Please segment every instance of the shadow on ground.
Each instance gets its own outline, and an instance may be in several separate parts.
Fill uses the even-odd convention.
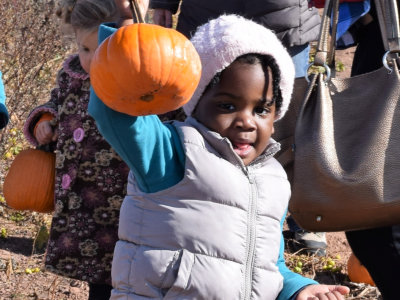
[[[5,250],[16,254],[21,254],[26,256],[30,256],[32,253],[33,245],[34,241],[32,238],[18,237],[14,237],[10,236],[5,239],[0,239],[0,248],[1,250]],[[36,251],[35,249],[35,253],[37,253]]]

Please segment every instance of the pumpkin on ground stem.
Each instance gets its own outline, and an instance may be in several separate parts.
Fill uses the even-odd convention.
[[[29,210],[46,213],[51,212],[54,208],[55,165],[55,154],[36,149],[27,149],[20,152],[15,158],[11,165],[7,175],[4,181],[3,192],[7,205],[16,210]]]
[[[96,51],[91,63],[90,76],[92,86],[98,97],[108,106],[116,111],[135,116],[155,114],[161,114],[178,109],[190,100],[198,84],[201,74],[201,62],[198,54],[191,42],[184,35],[173,29],[151,24],[137,23],[121,27],[102,42]]]
[[[352,252],[348,260],[347,266],[349,279],[353,282],[360,283],[365,283],[370,285],[375,286],[375,284],[368,271],[365,267],[365,266],[361,264],[357,257]]]

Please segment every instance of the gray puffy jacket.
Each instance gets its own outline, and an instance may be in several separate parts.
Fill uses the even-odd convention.
[[[207,22],[208,20],[213,19],[224,13],[231,14],[238,14],[255,21],[274,31],[286,47],[290,47],[298,45],[303,45],[307,43],[318,39],[320,24],[320,19],[318,11],[315,7],[309,7],[308,0],[228,0],[182,0],[177,28],[177,30],[189,37],[193,34],[197,27]],[[150,4],[152,8],[165,8],[176,14],[180,1],[174,0],[151,0]]]
[[[186,157],[184,178],[177,184],[163,191],[152,193],[141,192],[137,187],[131,173],[129,178],[127,195],[121,209],[118,241],[115,249],[112,270],[113,290],[111,299],[268,299],[276,299],[283,286],[283,279],[277,267],[281,238],[280,222],[286,210],[290,194],[290,188],[286,174],[281,166],[272,156],[280,147],[273,143],[256,161],[246,167],[235,153],[227,139],[207,129],[192,118],[188,118],[185,123],[174,123],[183,143]]]

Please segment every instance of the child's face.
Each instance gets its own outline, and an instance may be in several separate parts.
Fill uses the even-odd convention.
[[[89,73],[91,62],[95,51],[98,45],[98,39],[97,35],[98,31],[91,31],[80,29],[75,30],[77,44],[78,46],[78,51],[80,62],[84,70]]]
[[[261,154],[265,150],[274,131],[275,111],[275,104],[270,106],[266,105],[273,99],[272,75],[269,70],[269,81],[266,88],[265,75],[260,64],[251,65],[238,62],[234,62],[223,72],[219,83],[205,92],[199,102],[193,115],[196,119],[210,129],[229,139],[233,146],[234,150],[242,159],[245,165],[249,164]],[[265,104],[262,99],[267,99]]]

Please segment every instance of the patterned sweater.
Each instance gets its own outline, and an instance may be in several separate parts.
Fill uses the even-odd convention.
[[[37,146],[37,142],[33,134],[33,129],[43,112],[49,112],[55,116],[53,123],[59,134],[57,142],[51,147],[56,154],[55,207],[51,228],[49,241],[46,253],[45,265],[48,270],[66,277],[74,278],[92,283],[106,283],[110,284],[112,255],[117,238],[120,206],[126,191],[127,176],[129,169],[98,131],[93,118],[89,116],[87,111],[88,107],[90,84],[89,75],[82,69],[77,54],[67,59],[58,74],[56,87],[52,90],[50,100],[45,104],[34,109],[30,114],[25,125],[24,132],[26,137],[33,145]]]

